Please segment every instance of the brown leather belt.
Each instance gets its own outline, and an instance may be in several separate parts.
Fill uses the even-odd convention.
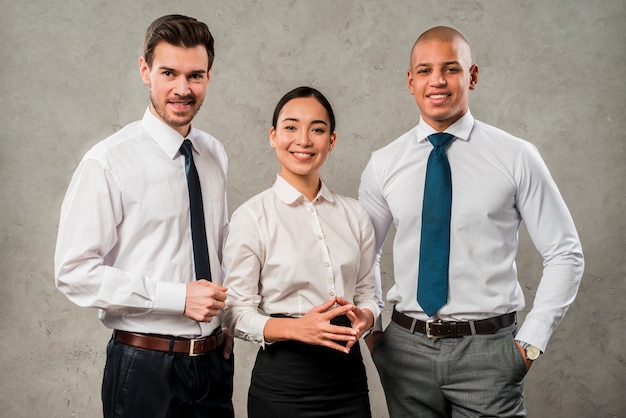
[[[220,329],[216,334],[196,339],[187,339],[172,337],[163,337],[117,330],[113,331],[113,338],[119,342],[134,347],[156,351],[177,353],[192,356],[198,356],[215,350],[223,344],[224,340],[224,334]]]
[[[452,338],[472,335],[477,334],[492,334],[503,328],[507,327],[516,323],[516,313],[514,312],[482,320],[462,322],[431,320],[425,322],[405,315],[395,310],[395,306],[392,315],[392,321],[398,325],[409,330],[412,333],[418,332],[424,334],[430,338]]]

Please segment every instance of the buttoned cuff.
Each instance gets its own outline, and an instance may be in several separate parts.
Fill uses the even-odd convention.
[[[553,332],[553,328],[543,322],[533,318],[527,315],[515,337],[516,340],[520,340],[528,343],[538,348],[542,353],[546,351],[547,344]]]

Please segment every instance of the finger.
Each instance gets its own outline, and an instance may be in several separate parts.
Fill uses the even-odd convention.
[[[346,299],[342,297],[337,297],[336,299],[336,303],[338,303],[340,305],[344,305],[351,304],[351,302]]]
[[[312,309],[311,310],[311,311],[316,312],[324,312],[329,310],[336,302],[336,298],[332,298],[326,302]]]
[[[201,283],[206,286],[211,287],[220,292],[227,292],[228,288],[215,283],[207,280],[202,280],[197,282]]]
[[[337,326],[331,325],[324,334],[324,337],[330,339],[334,340],[347,341],[354,340],[358,334],[358,330],[352,328],[341,326]]]
[[[352,304],[348,305],[339,306],[335,308],[331,309],[326,312],[326,317],[327,319],[331,319],[345,314],[349,311],[351,311],[354,307]]]
[[[335,350],[342,352],[346,354],[349,354],[350,349],[343,345],[339,344],[336,342],[332,340],[327,340],[322,343],[322,345]]]

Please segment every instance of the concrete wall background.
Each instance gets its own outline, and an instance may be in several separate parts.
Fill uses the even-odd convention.
[[[404,84],[410,47],[422,30],[440,23],[460,29],[471,42],[481,75],[477,90],[471,94],[470,107],[477,118],[534,142],[547,162],[576,220],[588,263],[578,298],[552,339],[546,354],[534,365],[526,380],[526,403],[530,417],[626,417],[626,367],[624,322],[626,209],[625,81],[626,7],[624,0],[486,1],[365,0],[359,1],[304,0],[223,2],[214,0],[162,1],[0,0],[0,195],[0,417],[101,417],[100,384],[108,331],[99,322],[95,311],[75,307],[54,289],[52,263],[60,204],[72,173],[87,148],[140,116],[149,102],[137,70],[144,30],[154,18],[169,13],[189,14],[207,22],[216,38],[216,63],[204,106],[193,124],[221,139],[230,155],[229,200],[231,211],[253,194],[272,184],[278,166],[266,140],[274,104],[287,90],[306,83],[322,90],[333,103],[338,119],[338,143],[322,174],[334,190],[355,197],[360,174],[372,152],[417,124],[418,111]],[[520,276],[530,304],[541,270],[541,262],[524,231],[518,259]],[[238,340],[236,347],[236,402],[238,416],[245,416],[245,399],[255,348]],[[374,416],[387,417],[383,396],[375,369],[367,356]],[[391,284],[391,256],[387,253],[384,260],[385,288]]]

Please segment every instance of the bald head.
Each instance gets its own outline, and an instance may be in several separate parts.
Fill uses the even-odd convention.
[[[422,34],[415,43],[411,53],[411,66],[407,73],[407,82],[409,91],[414,97],[420,111],[420,115],[424,122],[441,133],[468,111],[469,91],[475,89],[478,79],[478,67],[472,63],[470,46],[466,39],[457,31],[448,27],[439,26],[430,29]]]
[[[458,31],[452,28],[444,26],[437,26],[427,30],[419,36],[411,51],[410,65],[413,69],[413,58],[415,49],[419,47],[422,44],[434,41],[451,43],[456,44],[461,56],[460,57],[461,59],[466,60],[467,65],[472,65],[471,48],[466,38]]]

